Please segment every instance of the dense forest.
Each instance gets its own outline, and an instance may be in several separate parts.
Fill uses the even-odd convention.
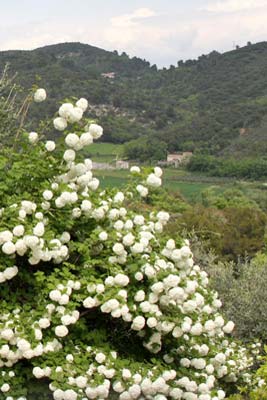
[[[127,143],[126,151],[131,157],[142,156],[142,149],[147,149],[143,158],[160,159],[165,157],[166,151],[192,151],[198,155],[206,155],[243,158],[253,158],[266,154],[266,136],[267,74],[267,42],[246,45],[223,54],[214,51],[207,55],[202,55],[196,60],[178,61],[176,66],[160,69],[146,61],[135,57],[131,58],[125,53],[111,52],[80,43],[66,43],[48,46],[31,51],[0,51],[0,71],[8,64],[10,77],[14,75],[14,81],[25,88],[30,88],[34,83],[47,88],[48,96],[46,115],[37,104],[31,111],[30,116],[33,121],[50,114],[60,99],[81,95],[87,98],[90,103],[88,117],[96,118],[100,117],[105,130],[104,141],[116,143]]]

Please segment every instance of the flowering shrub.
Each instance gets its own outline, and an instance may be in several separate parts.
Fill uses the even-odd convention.
[[[142,215],[133,211],[129,205],[136,197],[140,202],[161,184],[162,170],[157,167],[146,176],[138,167],[132,168],[133,186],[122,191],[100,189],[98,180],[93,176],[91,159],[82,158],[82,149],[103,135],[101,126],[82,118],[87,106],[87,100],[81,98],[75,105],[66,102],[59,108],[58,115],[54,120],[54,128],[65,133],[61,142],[43,141],[35,131],[20,138],[19,152],[6,151],[0,158],[2,167],[0,237],[0,299],[1,304],[0,325],[0,390],[4,399],[26,399],[29,375],[47,382],[55,400],[103,399],[115,394],[120,400],[149,399],[222,400],[225,396],[225,387],[231,382],[235,385],[251,379],[247,371],[252,362],[251,356],[228,336],[234,328],[234,322],[224,320],[220,313],[221,302],[216,292],[210,290],[207,274],[195,263],[187,241],[176,243],[164,236],[164,228],[170,217],[168,213],[161,211]],[[47,94],[40,88],[34,97],[37,102],[45,100]]]

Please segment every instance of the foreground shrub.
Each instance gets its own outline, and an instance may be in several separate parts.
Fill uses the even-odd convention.
[[[55,128],[66,135],[62,145],[49,141],[43,142],[36,132],[25,134],[17,145],[19,153],[6,150],[1,157],[2,167],[0,237],[0,308],[0,391],[5,399],[24,399],[29,393],[27,387],[31,376],[47,384],[55,400],[104,399],[114,395],[121,400],[150,399],[221,400],[227,390],[233,390],[243,382],[250,382],[249,368],[253,362],[252,356],[229,337],[235,323],[225,321],[220,313],[221,303],[216,292],[210,289],[207,275],[194,261],[187,241],[168,239],[164,234],[164,228],[170,217],[165,211],[141,213],[125,207],[137,197],[140,202],[161,185],[161,169],[157,167],[146,176],[136,167],[132,168],[134,184],[123,191],[100,189],[98,180],[93,176],[91,160],[82,158],[78,152],[102,135],[102,127],[82,119],[88,101],[81,98],[75,105],[64,103],[54,121]]]

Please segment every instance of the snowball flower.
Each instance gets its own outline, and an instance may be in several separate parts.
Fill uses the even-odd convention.
[[[61,292],[58,290],[52,290],[49,294],[50,299],[57,302],[60,300],[61,296]]]
[[[116,203],[120,203],[124,201],[124,194],[121,192],[117,192],[117,193],[114,197],[114,202]]]
[[[17,266],[12,266],[14,267],[8,267],[4,270],[3,275],[6,280],[10,280],[11,279],[18,274],[18,270]]]
[[[207,321],[206,321],[204,326],[206,331],[209,332],[215,329],[216,327],[215,323],[213,322],[215,321],[209,320]]]
[[[115,243],[113,247],[113,249],[112,247],[114,253],[120,256],[120,255],[124,254],[124,246],[120,243]]]
[[[3,393],[5,393],[9,391],[10,389],[10,385],[7,383],[6,383],[2,385],[0,389]]]
[[[136,189],[139,193],[141,197],[146,197],[148,194],[148,189],[142,185],[137,185]]]
[[[15,245],[16,249],[16,252],[21,256],[23,256],[27,250],[27,247],[23,239],[19,239],[19,241],[18,239]]]
[[[9,241],[3,244],[2,249],[3,253],[7,254],[8,255],[14,254],[16,250],[16,248],[13,242]]]
[[[83,114],[83,110],[81,108],[77,107],[73,107],[70,111],[67,120],[72,123],[78,122],[82,118]]]
[[[79,376],[75,378],[76,385],[80,388],[85,388],[87,384],[87,378],[82,376]]]
[[[201,335],[201,334],[203,330],[202,325],[200,323],[196,323],[196,324],[192,326],[191,330],[191,334],[194,335],[198,336]]]
[[[76,105],[77,107],[82,109],[84,113],[85,110],[86,112],[87,106],[88,108],[88,103],[87,99],[84,98],[80,98],[76,103]]]
[[[49,190],[45,190],[43,193],[43,198],[48,201],[52,199],[53,195],[53,192]]]
[[[222,390],[218,390],[217,395],[219,400],[221,400],[225,398],[225,392]]]
[[[82,146],[87,146],[93,143],[93,139],[92,135],[88,132],[83,133],[80,137],[80,142]]]
[[[92,207],[92,203],[88,200],[83,200],[81,204],[81,210],[85,212],[85,213],[90,211]]]
[[[89,297],[86,298],[83,302],[84,307],[87,308],[91,308],[95,307],[97,303],[95,299],[89,296]]]
[[[143,252],[144,251],[144,247],[142,243],[135,243],[131,248],[131,252],[134,254],[138,254]]]
[[[175,241],[173,239],[169,239],[166,244],[166,248],[169,250],[174,250],[175,248]]]
[[[98,188],[99,184],[99,180],[97,178],[93,178],[89,183],[88,186],[90,189],[95,190]]]
[[[95,357],[95,359],[98,363],[102,364],[106,359],[106,356],[102,353],[97,353]]]
[[[21,339],[17,341],[17,347],[22,351],[26,351],[30,349],[31,347],[30,343],[26,340],[25,339]]]
[[[141,215],[136,215],[134,218],[134,224],[137,225],[143,225],[145,220],[144,221],[144,217]]]
[[[58,325],[57,327],[56,325],[55,332],[56,336],[61,337],[65,337],[68,333],[68,328],[66,326],[62,325]]]
[[[64,393],[64,400],[76,400],[78,396],[78,394],[72,389],[67,389]]]
[[[32,373],[33,371],[33,375],[38,379],[42,378],[43,376],[44,378],[44,372],[42,368],[38,367],[34,367]]]
[[[45,231],[44,225],[43,222],[39,222],[34,228],[33,231],[34,235],[38,236],[39,237],[43,236]]]
[[[103,241],[107,240],[108,236],[108,235],[105,231],[101,231],[103,232],[100,232],[98,236],[101,241]]]
[[[59,112],[60,117],[65,118],[63,119],[68,119],[71,114],[71,110],[72,111],[74,107],[73,104],[69,103],[63,103],[60,107],[58,112]]]
[[[140,290],[135,294],[134,299],[136,302],[142,302],[145,298],[145,292],[142,290]]]
[[[65,130],[67,126],[67,122],[65,118],[59,117],[58,117],[54,119],[53,124],[56,130],[61,131]]]
[[[140,173],[141,171],[139,167],[137,166],[133,166],[130,168],[130,172],[133,173]]]
[[[55,142],[51,140],[50,140],[46,142],[45,147],[48,152],[51,152],[55,150],[56,146]]]
[[[41,318],[38,323],[40,328],[43,329],[44,329],[50,326],[50,320],[47,318]]]
[[[194,368],[199,369],[200,369],[200,370],[205,368],[206,366],[206,361],[204,359],[200,358],[196,358],[192,359],[191,363]]]
[[[66,326],[74,323],[75,322],[75,318],[71,317],[73,316],[67,315],[63,315],[61,318],[61,320],[62,324]]]
[[[101,137],[103,133],[103,128],[99,125],[95,124],[91,124],[89,127],[89,132],[95,140],[96,139],[97,139]]]
[[[160,187],[162,183],[161,178],[157,177],[156,175],[152,173],[153,174],[151,174],[147,177],[146,182],[149,186],[153,187],[157,188],[155,187]]]
[[[13,237],[13,236],[12,232],[11,232],[7,230],[5,231],[1,231],[0,234],[0,242],[1,244],[5,242],[12,241]]]
[[[123,379],[130,379],[132,375],[130,370],[126,368],[123,368],[122,371],[122,375]]]
[[[38,139],[38,134],[35,132],[30,132],[28,136],[29,142],[32,144],[36,143]]]
[[[120,273],[118,274],[114,277],[114,282],[115,284],[123,287],[128,285],[129,281],[129,280],[128,276],[127,276],[123,274]]]
[[[216,353],[215,359],[218,363],[222,364],[225,363],[226,359],[226,357],[224,353],[218,353],[217,355]]]
[[[126,246],[131,246],[134,242],[135,238],[133,234],[131,233],[126,234],[123,238],[123,244]]]
[[[72,354],[68,354],[66,357],[66,360],[69,362],[73,362],[74,358]]]
[[[143,279],[143,275],[142,272],[138,271],[135,275],[135,279],[138,281],[141,281]]]
[[[145,325],[145,318],[141,316],[138,316],[134,318],[132,323],[131,328],[132,329],[137,331],[142,330]]]
[[[156,318],[152,317],[151,317],[147,319],[147,325],[149,328],[153,328],[156,327],[158,322]]]
[[[79,136],[77,134],[73,133],[69,133],[67,136],[66,135],[65,142],[68,147],[75,148],[75,147],[79,142]]]
[[[24,234],[25,229],[23,225],[18,225],[14,227],[13,232],[14,236],[20,237],[21,236]]]
[[[68,243],[70,241],[71,237],[69,233],[70,232],[64,231],[66,232],[63,232],[60,238],[61,243]]]
[[[1,337],[4,339],[10,341],[8,340],[12,339],[13,336],[14,338],[14,334],[12,329],[6,328],[7,329],[3,329],[1,333]]]
[[[227,321],[229,322],[223,327],[223,331],[228,334],[232,332],[234,328],[235,324],[231,321]]]
[[[56,389],[53,394],[53,396],[54,400],[61,400],[63,399],[65,394],[64,395],[64,391],[60,389]]]
[[[164,211],[161,211],[157,213],[157,217],[160,222],[164,224],[166,224],[168,221],[170,217],[169,213]]]
[[[38,102],[43,102],[46,98],[47,97],[45,89],[41,88],[40,88],[36,90],[33,97],[35,102],[40,103]]]
[[[155,166],[154,171],[155,176],[160,178],[161,177],[163,172],[161,168],[160,167],[156,167]]]
[[[65,151],[63,157],[63,158],[66,162],[73,161],[75,160],[76,154],[74,150],[70,149],[69,149]]]
[[[124,225],[123,221],[119,220],[114,223],[114,227],[117,231],[121,231],[123,229]]]

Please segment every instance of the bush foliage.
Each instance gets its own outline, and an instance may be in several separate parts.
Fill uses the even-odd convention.
[[[170,217],[169,212],[141,208],[143,199],[148,199],[161,184],[162,170],[157,167],[144,172],[137,167],[132,168],[133,183],[121,191],[99,189],[99,182],[93,175],[91,160],[83,158],[81,150],[103,134],[101,126],[82,118],[88,104],[83,98],[74,103],[63,103],[53,123],[54,128],[64,132],[58,142],[43,140],[39,133],[20,130],[15,149],[6,147],[1,153],[1,172],[0,267],[0,362],[1,366],[0,387],[1,395],[7,399],[25,399],[35,392],[34,380],[39,379],[51,391],[55,400],[103,399],[113,395],[121,400],[148,399],[222,400],[227,392],[234,392],[241,383],[252,383],[250,371],[256,349],[250,352],[230,337],[235,323],[223,319],[220,310],[222,304],[216,292],[210,288],[207,273],[194,263],[188,242],[177,237],[175,242],[163,232]],[[34,95],[35,101],[40,102],[46,98],[44,90],[38,90]]]

